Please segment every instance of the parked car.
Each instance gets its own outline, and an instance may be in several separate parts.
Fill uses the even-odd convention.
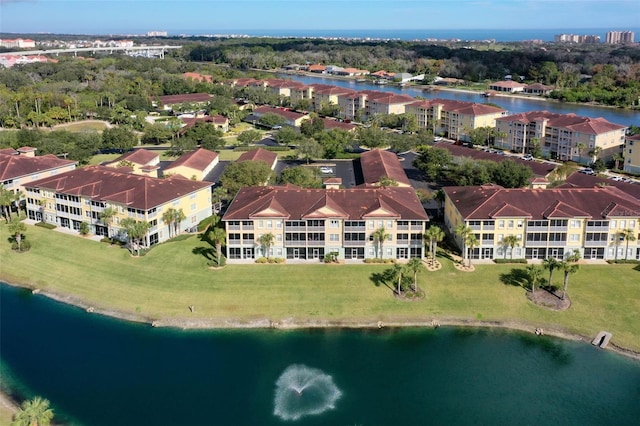
[[[442,137],[436,136],[438,137],[434,137],[434,141],[437,142],[442,141],[443,139],[443,137]]]
[[[523,156],[523,160],[528,161],[532,161],[534,159],[532,155],[531,154],[527,154]]]
[[[583,173],[589,175],[594,175],[596,174],[594,170],[590,168],[584,168],[578,171],[581,173]]]
[[[322,167],[320,167],[320,169],[321,173],[326,174],[332,174],[333,172],[333,168],[324,166]]]

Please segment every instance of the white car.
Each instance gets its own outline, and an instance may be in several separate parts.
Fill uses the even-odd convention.
[[[583,173],[589,175],[595,175],[595,171],[593,169],[589,168],[584,168],[578,171],[581,173]]]
[[[434,137],[434,141],[437,142],[442,141],[443,139],[443,137]]]
[[[322,167],[320,167],[320,171],[324,174],[332,174],[333,172],[333,168],[324,166]]]
[[[530,161],[534,160],[533,159],[533,156],[531,154],[527,154],[523,156],[523,160]]]

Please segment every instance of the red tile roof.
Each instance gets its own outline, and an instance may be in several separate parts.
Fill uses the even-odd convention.
[[[325,130],[338,129],[342,129],[347,131],[351,131],[358,127],[353,124],[343,122],[332,119],[326,118],[322,118],[323,125]]]
[[[76,164],[76,161],[61,159],[52,154],[48,155],[34,157],[30,157],[12,154],[0,153],[0,183],[8,180],[56,169],[67,166]]]
[[[253,113],[258,116],[261,116],[269,113],[278,115],[292,122],[293,122],[303,117],[306,117],[307,115],[292,111],[268,106],[261,106],[254,109]]]
[[[572,113],[566,114],[553,113],[546,111],[530,111],[528,112],[497,118],[496,121],[517,122],[528,124],[534,122],[539,122],[546,121],[546,125],[550,127],[567,129],[578,132],[596,135],[627,128],[625,126],[612,123],[603,118],[594,118],[578,116]]]
[[[332,217],[350,220],[361,220],[368,217],[385,217],[409,220],[429,220],[413,188],[394,187],[378,188],[324,189],[303,189],[290,185],[286,187],[249,187],[241,189],[228,208],[222,220],[238,220],[262,217],[280,217],[291,220],[300,220],[308,218],[328,218]]]
[[[536,219],[583,217],[594,219],[602,219],[614,216],[640,216],[640,201],[627,196],[614,188],[601,187],[597,188],[516,189],[507,189],[494,185],[483,186],[449,187],[443,188],[464,219],[488,219],[502,217],[518,217]]]
[[[193,72],[187,72],[182,74],[183,78],[187,79],[191,79],[195,81],[203,82],[207,82],[211,83],[212,81],[212,76],[208,75],[205,75]]]
[[[262,161],[266,163],[271,167],[277,159],[277,154],[268,150],[261,148],[251,150],[243,153],[237,160],[238,162],[245,161]]]
[[[105,201],[123,204],[128,207],[145,210],[164,204],[213,185],[211,182],[201,182],[173,177],[162,179],[132,174],[102,166],[90,166],[31,182],[26,187],[46,189],[59,193],[86,197],[96,201]]]
[[[108,164],[117,164],[123,161],[127,161],[139,165],[145,165],[159,158],[159,153],[151,151],[144,149],[135,149],[122,155]]]
[[[430,100],[423,100],[414,102],[408,105],[412,107],[428,109],[438,105],[442,105],[442,110],[450,112],[455,112],[461,114],[471,115],[476,116],[501,113],[501,112],[506,111],[502,108],[490,105],[454,100],[437,98]]]
[[[202,148],[200,148],[191,152],[185,153],[176,160],[171,163],[165,170],[169,170],[180,166],[184,166],[196,170],[203,171],[212,164],[218,157],[218,153]]]
[[[593,176],[582,173],[575,172],[566,179],[564,184],[566,187],[581,188],[589,188],[605,186],[613,187],[639,200],[640,200],[640,184],[615,181],[597,176]]]
[[[214,116],[208,116],[191,118],[187,117],[182,117],[181,119],[186,125],[182,128],[182,132],[183,131],[194,126],[196,122],[211,123],[221,125],[227,124],[229,122],[228,118],[220,115]]]
[[[402,166],[395,153],[378,149],[374,149],[363,153],[360,158],[364,178],[364,182],[368,184],[374,184],[378,183],[382,177],[387,177],[394,180],[400,184],[411,185]]]

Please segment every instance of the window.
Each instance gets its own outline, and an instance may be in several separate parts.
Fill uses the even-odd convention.
[[[329,238],[330,236],[329,241],[335,242],[339,241],[339,234],[331,234],[330,233]]]
[[[282,226],[282,222],[278,220],[277,222],[276,220],[276,228],[281,228]]]
[[[393,254],[392,250],[394,250],[390,248],[386,248],[386,255],[388,256],[392,256],[392,252]]]
[[[571,220],[571,228],[580,228],[580,221],[578,220]]]
[[[573,242],[578,242],[580,239],[580,235],[578,234],[570,234],[570,241]]]
[[[621,229],[625,229],[626,227],[626,220],[620,220],[620,227]]]
[[[271,220],[268,220],[266,224],[267,224],[267,228],[270,229],[273,227],[273,224]]]
[[[276,237],[276,241],[281,242],[282,240],[282,236],[281,234],[277,234]]]
[[[629,227],[630,229],[634,229],[635,227],[635,220],[630,220],[629,223]]]
[[[386,226],[386,228],[390,230],[391,229],[393,228],[393,221],[389,220],[388,219]]]
[[[497,240],[498,242],[502,242],[504,238],[504,234],[498,234],[497,236]]]
[[[196,199],[196,195],[195,193],[191,193],[189,198],[192,200]]]
[[[522,220],[518,220],[517,223],[517,228],[522,228],[523,226],[523,222]]]
[[[512,229],[514,226],[514,222],[513,220],[509,220],[508,223],[508,228]]]
[[[610,223],[610,228],[613,229],[617,227],[617,221],[615,220],[611,220]]]
[[[338,228],[339,226],[339,221],[337,220],[330,220],[330,227],[333,228]]]
[[[504,220],[499,220],[498,223],[498,228],[502,228],[500,229],[504,228]]]
[[[258,223],[258,228],[261,229],[264,227],[264,222],[263,220],[259,220]]]

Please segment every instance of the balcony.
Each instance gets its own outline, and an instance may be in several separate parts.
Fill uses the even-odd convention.
[[[603,226],[586,226],[586,232],[601,232],[608,233],[609,229],[609,226],[607,225]]]
[[[344,228],[344,232],[362,232],[366,231],[366,226],[345,226]]]
[[[307,229],[306,226],[289,226],[285,225],[285,232],[306,232]]]
[[[344,241],[343,244],[344,247],[362,247],[366,245],[366,241],[362,240],[363,241],[356,241],[350,240],[352,241]]]
[[[233,230],[237,231],[241,230],[241,229],[240,225],[228,225],[227,223],[227,230]]]
[[[547,247],[548,243],[547,241],[526,241],[525,246],[526,247],[528,248],[533,247]]]
[[[549,241],[548,244],[548,246],[553,247],[563,247],[567,245],[567,241]]]
[[[584,247],[606,247],[608,244],[608,242],[604,240],[597,240],[593,241],[585,241],[584,243]]]
[[[325,246],[325,241],[323,240],[311,240],[307,241],[307,246]]]

